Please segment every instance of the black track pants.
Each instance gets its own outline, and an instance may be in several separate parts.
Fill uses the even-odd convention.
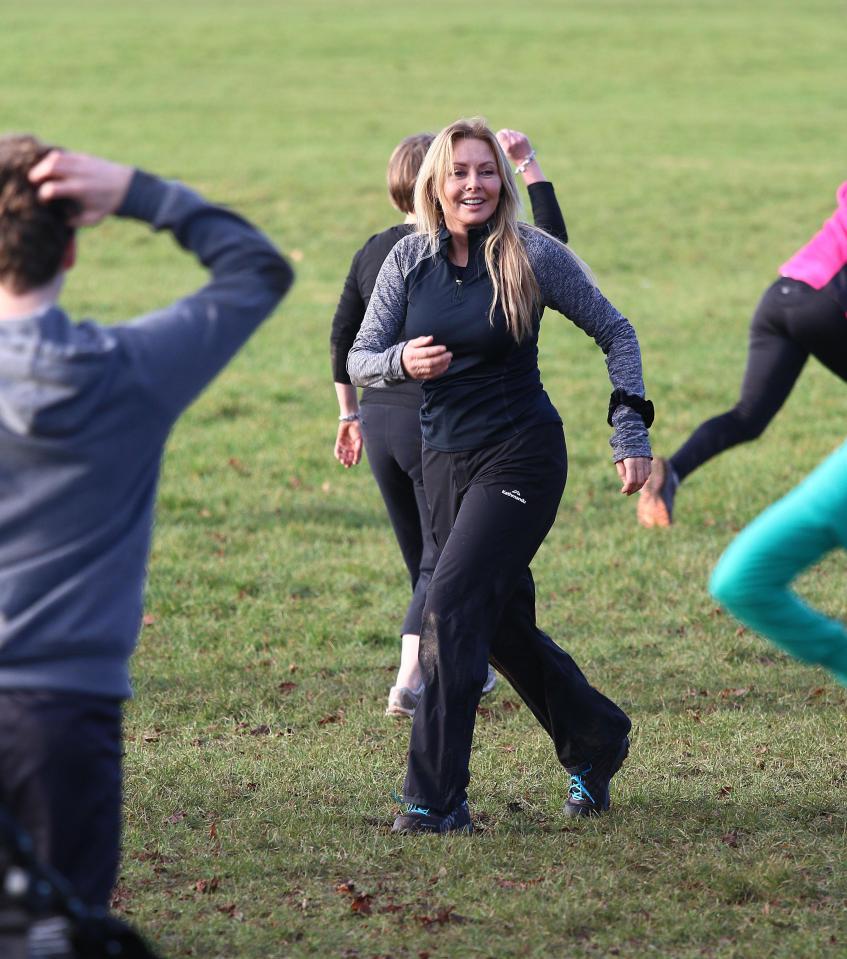
[[[1,690],[0,695],[0,803],[31,836],[37,858],[60,872],[87,905],[107,908],[118,870],[120,850],[122,788],[121,761],[121,705],[120,701],[69,692],[25,690]]]
[[[617,706],[590,685],[572,659],[535,624],[534,586],[528,566],[554,521],[566,480],[567,458],[560,424],[532,428],[503,444],[471,452],[447,453],[423,450],[424,477],[436,541],[442,549],[427,594],[421,635],[420,658],[426,688],[413,720],[405,794],[406,801],[446,813],[466,797],[474,722],[489,659],[510,681],[553,740],[559,760],[566,766],[579,765],[598,751],[618,744],[630,728],[630,720]]]
[[[426,590],[434,568],[437,551],[432,534],[430,516],[423,485],[421,457],[421,435],[419,411],[408,407],[369,403],[362,405],[362,429],[368,460],[384,501],[410,577],[413,594],[402,627],[402,634],[419,635]]]
[[[751,322],[747,365],[738,402],[734,408],[701,424],[670,460],[680,481],[709,459],[735,445],[756,439],[765,429],[787,399],[809,356],[813,356],[843,380],[847,381],[847,318],[839,305],[825,293],[796,280],[781,278],[768,288],[758,306]]]

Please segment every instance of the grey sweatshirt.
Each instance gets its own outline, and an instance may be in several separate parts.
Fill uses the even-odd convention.
[[[167,230],[212,273],[208,285],[169,306],[120,325],[105,327],[90,321],[74,324],[58,306],[24,318],[0,321],[0,688],[66,690],[122,699],[131,694],[128,665],[140,627],[146,564],[152,531],[154,500],[163,446],[177,417],[216,375],[271,312],[290,285],[294,274],[269,241],[248,223],[230,211],[212,205],[183,186],[136,171],[118,215],[148,222],[155,230]]]

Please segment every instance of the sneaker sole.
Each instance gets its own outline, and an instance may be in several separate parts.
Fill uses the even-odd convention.
[[[672,517],[666,505],[661,496],[661,491],[664,486],[667,475],[667,462],[661,458],[657,458],[653,463],[651,473],[645,485],[640,492],[636,507],[637,519],[640,525],[646,528],[659,527],[666,528],[672,525]]]

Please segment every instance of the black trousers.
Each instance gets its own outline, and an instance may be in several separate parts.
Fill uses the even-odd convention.
[[[426,591],[434,569],[437,554],[422,478],[420,417],[419,409],[385,404],[367,403],[361,406],[363,436],[368,460],[386,506],[393,529],[409,574],[412,588],[412,598],[404,619],[401,634],[419,635]]]
[[[670,460],[680,481],[708,460],[731,447],[759,437],[787,399],[809,356],[813,356],[845,382],[847,377],[847,319],[842,309],[829,295],[795,279],[779,278],[763,295],[751,322],[747,363],[739,401],[732,409],[701,424]]]
[[[121,701],[74,693],[25,690],[16,691],[0,690],[0,802],[33,839],[35,856],[63,875],[86,905],[107,908],[118,871],[120,851],[121,809]]]
[[[423,450],[424,480],[432,512],[434,534],[441,551],[427,594],[421,635],[420,660],[426,687],[413,721],[405,787],[405,801],[446,813],[466,798],[475,715],[490,660],[516,689],[553,741],[558,758],[564,766],[579,766],[597,752],[618,744],[631,727],[628,717],[613,703],[590,685],[571,657],[538,628],[535,621],[535,590],[528,566],[554,521],[566,481],[567,458],[561,425],[535,427],[502,444],[475,451],[452,453]]]

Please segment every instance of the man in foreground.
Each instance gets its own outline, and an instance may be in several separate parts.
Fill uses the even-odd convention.
[[[64,876],[88,906],[107,908],[119,861],[121,785],[121,702],[131,694],[128,665],[139,631],[155,494],[163,448],[174,422],[276,306],[292,282],[292,271],[267,239],[236,214],[212,205],[182,185],[97,158],[48,148],[30,136],[0,137],[0,801],[34,839],[36,856]],[[74,264],[77,226],[92,226],[112,213],[168,231],[212,273],[208,285],[177,302],[121,325],[105,327],[90,321],[74,324],[58,304],[65,273]]]

